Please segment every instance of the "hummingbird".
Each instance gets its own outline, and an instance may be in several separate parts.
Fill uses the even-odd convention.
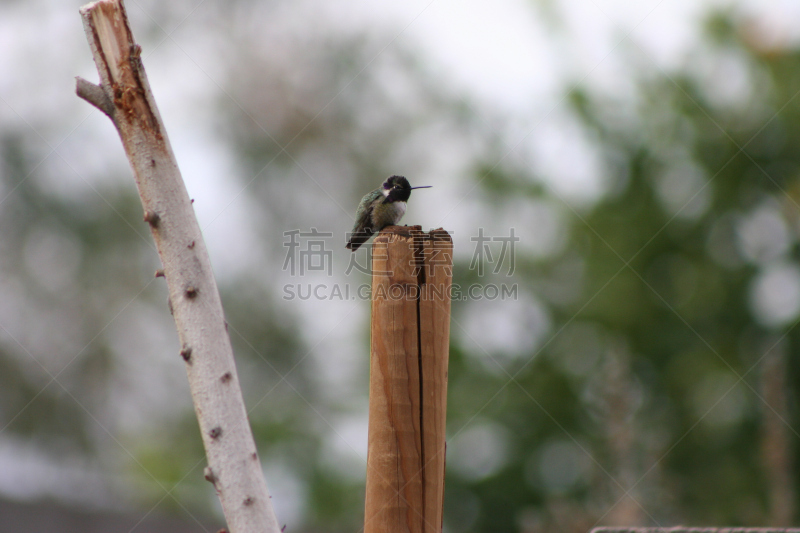
[[[403,176],[393,175],[386,180],[380,187],[368,193],[361,199],[356,214],[356,220],[352,231],[349,235],[346,248],[354,252],[375,233],[390,225],[396,225],[403,216],[406,210],[406,204],[413,189],[428,188],[432,186],[425,186],[411,187],[407,179]]]

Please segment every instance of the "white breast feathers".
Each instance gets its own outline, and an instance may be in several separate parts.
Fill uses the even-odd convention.
[[[390,208],[392,209],[393,218],[396,225],[398,223],[405,213],[407,205],[406,202],[397,201],[390,204]]]

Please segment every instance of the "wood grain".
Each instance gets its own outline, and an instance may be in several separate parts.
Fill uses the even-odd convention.
[[[425,234],[416,227],[389,227],[377,236],[373,245],[373,263],[369,432],[365,526],[365,532],[441,532],[445,452],[445,422],[448,363],[452,242],[446,231],[438,230]]]

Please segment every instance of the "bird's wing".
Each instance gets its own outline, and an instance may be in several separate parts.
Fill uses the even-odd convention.
[[[364,243],[368,240],[373,233],[372,226],[372,217],[373,207],[369,205],[362,210],[355,223],[352,231],[348,238],[348,242],[345,248],[355,251]]]

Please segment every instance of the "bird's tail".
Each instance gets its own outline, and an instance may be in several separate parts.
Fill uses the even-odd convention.
[[[360,231],[349,234],[347,243],[346,248],[354,252],[372,236],[373,232],[368,230]]]

